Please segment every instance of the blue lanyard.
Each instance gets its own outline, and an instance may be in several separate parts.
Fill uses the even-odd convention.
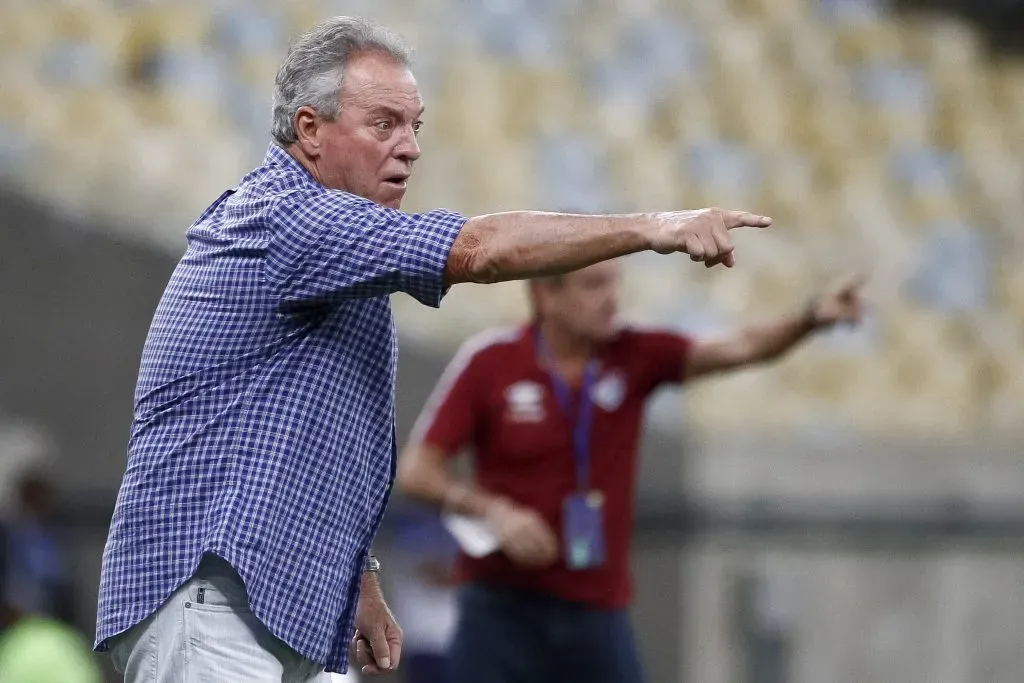
[[[590,441],[593,416],[593,403],[591,391],[599,373],[599,364],[596,359],[590,359],[585,368],[580,393],[579,403],[573,428],[573,450],[577,484],[579,491],[586,491],[589,487],[590,453]],[[553,369],[550,354],[538,328],[536,335],[536,345],[541,362],[548,374],[558,403],[568,418],[572,420],[572,390],[560,375]]]

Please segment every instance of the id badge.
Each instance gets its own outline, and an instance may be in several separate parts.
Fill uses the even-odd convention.
[[[568,567],[575,570],[591,569],[603,565],[605,558],[605,550],[603,524],[603,494],[597,491],[574,493],[567,498],[564,505],[564,526],[565,556]]]

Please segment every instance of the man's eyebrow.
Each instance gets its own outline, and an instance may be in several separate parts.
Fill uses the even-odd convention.
[[[403,118],[405,113],[403,109],[390,105],[383,104],[375,107],[370,110],[371,114],[387,113],[397,118]],[[418,118],[422,116],[425,110],[425,106],[421,106],[417,114],[412,118]]]

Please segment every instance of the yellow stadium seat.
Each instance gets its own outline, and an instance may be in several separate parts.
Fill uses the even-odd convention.
[[[809,205],[815,190],[815,165],[811,155],[782,154],[766,155],[766,166],[769,170],[762,188],[762,202],[774,203],[785,211],[799,211],[800,207]]]
[[[842,157],[848,154],[864,154],[866,151],[860,137],[856,111],[849,101],[841,97],[831,96],[822,97],[815,93],[810,99],[801,102],[791,110],[796,117],[792,124],[793,141],[809,152],[816,153],[823,161],[835,156]]]
[[[902,214],[905,219],[905,226],[915,226],[944,221],[957,222],[962,222],[970,220],[970,213],[957,195],[939,192],[905,196],[903,200],[903,209]]]
[[[4,101],[3,108],[6,113],[6,118],[28,134],[42,138],[60,130],[60,125],[66,112],[64,92],[48,87],[26,77],[17,80],[7,81],[8,85],[0,89],[0,100]]]
[[[747,237],[736,235],[734,241],[739,259],[743,260],[744,266],[751,274],[747,276],[723,278],[711,292],[711,302],[721,310],[745,316],[758,316],[767,311],[787,311],[806,294],[808,274],[806,270],[795,269],[788,266],[788,257],[796,251],[793,238],[776,238],[769,248],[764,248],[764,244],[756,244]]]
[[[482,213],[518,209],[536,204],[534,156],[530,147],[506,141],[495,141],[492,145],[474,150],[465,157],[468,164],[466,178],[468,193],[474,203],[472,208],[475,213]],[[495,159],[501,159],[502,172],[495,172]]]
[[[445,145],[442,141],[437,140],[433,129],[425,129],[419,140],[424,153],[416,163],[413,177],[403,206],[412,211],[422,211],[431,210],[440,206],[463,212],[468,211],[470,190],[467,180],[470,165],[468,159],[472,153],[468,150]]]
[[[184,48],[201,48],[209,44],[211,37],[211,16],[208,8],[201,4],[187,2],[177,3],[139,4],[133,6],[127,17],[130,26],[126,38],[128,52],[135,53],[156,46],[166,46]]]
[[[690,92],[671,95],[655,105],[649,125],[650,134],[662,144],[670,145],[691,143],[698,140],[711,139],[719,136],[721,132],[717,106],[711,93],[701,90],[695,90]]]
[[[811,5],[804,0],[731,0],[729,4],[738,15],[754,18],[766,23],[790,23],[804,19],[812,11]]]
[[[888,320],[889,325],[885,328],[886,344],[898,352],[903,353],[908,357],[902,360],[910,362],[916,352],[926,353],[928,349],[940,349],[942,341],[947,334],[947,316],[942,312],[922,309],[910,306],[902,305],[894,309]],[[907,371],[912,374],[917,373],[913,368]],[[926,375],[928,371],[922,371]]]
[[[767,72],[760,83],[751,87],[719,90],[716,103],[718,124],[722,134],[726,137],[743,141],[759,149],[772,151],[786,148],[794,131],[793,114],[790,100],[792,93],[787,91],[792,84],[781,81],[773,81]],[[757,102],[756,106],[751,106],[750,102]]]
[[[943,18],[929,23],[926,30],[927,62],[934,74],[960,73],[969,74],[980,71],[981,37],[976,30],[963,21],[955,18]]]
[[[1017,106],[1024,103],[1024,62],[1007,59],[998,63],[993,70],[993,83],[996,89],[999,104],[1008,108]]]
[[[866,106],[861,108],[860,118],[862,135],[865,142],[880,150],[902,146],[907,147],[927,146],[934,138],[935,127],[931,118],[911,112],[892,111]]]
[[[1005,311],[1022,326],[1020,332],[1024,332],[1024,268],[1017,262],[1009,266],[1000,274],[996,288],[997,300],[1001,305],[1001,309]],[[1022,247],[1020,235],[1016,234],[1017,249]]]
[[[1024,104],[1024,65],[1015,61],[1006,60],[993,72],[992,85],[995,104],[1000,112],[1003,123],[1007,128],[1010,140],[1016,140],[1018,144],[1018,151],[1024,151]]]
[[[975,119],[990,119],[994,117],[997,106],[995,80],[987,71],[980,70],[976,72],[961,74],[950,72],[932,76],[932,81],[936,88],[942,121],[947,130],[947,137],[950,137],[950,127],[953,134],[962,121],[969,123]]]
[[[721,0],[693,0],[692,2],[676,5],[685,7],[684,11],[687,17],[695,21],[706,31],[715,31],[733,24],[738,20],[734,9],[729,2],[725,2]]]
[[[731,81],[742,82],[757,79],[767,65],[765,60],[766,44],[765,36],[755,23],[748,21],[734,21],[717,29],[706,36],[710,54],[712,72],[718,84],[732,85]]]
[[[184,137],[196,132],[212,134],[217,131],[227,129],[227,124],[224,114],[218,105],[199,98],[190,98],[181,94],[160,92],[153,93],[139,92],[131,95],[132,105],[138,119],[142,124],[170,128],[179,131]]]
[[[835,35],[820,22],[814,21],[798,21],[778,26],[773,32],[773,54],[777,55],[781,73],[792,73],[806,84],[821,88],[835,87],[836,82],[841,79],[843,73],[836,56]]]
[[[659,137],[656,129],[664,132],[669,124],[665,120],[657,121],[657,116],[652,114],[645,102],[638,101],[635,97],[622,96],[608,97],[591,106],[589,115],[591,122],[585,128],[606,140],[612,145],[623,145],[630,146],[651,136]],[[664,136],[668,145],[679,141],[679,137],[673,139],[666,132]],[[538,114],[538,118],[543,120],[543,115]]]
[[[129,100],[124,94],[112,90],[70,92],[65,98],[66,105],[62,112],[62,128],[76,139],[99,140],[106,144],[122,134],[130,134],[137,124],[136,113]]]
[[[1020,427],[1020,406],[1024,404],[1024,382],[1019,381],[1011,384],[1004,385],[994,392],[987,405],[986,417],[988,418],[985,426],[989,434],[1002,434],[1013,435],[1019,433]],[[1015,358],[1012,363],[1000,368],[999,372],[1014,374],[1019,377],[1021,373],[1019,358]]]
[[[438,123],[442,128],[441,132],[446,138],[462,140],[467,146],[491,139],[500,134],[500,128],[495,128],[502,119],[506,102],[506,91],[504,82],[495,75],[501,73],[501,65],[493,60],[481,58],[452,65],[446,72],[441,95],[444,111]]]
[[[585,95],[579,83],[571,75],[556,67],[536,68],[504,68],[491,76],[500,79],[504,96],[500,122],[504,133],[514,140],[528,140],[544,129],[545,121],[550,120],[563,124],[571,122],[575,128],[588,123],[575,115]]]
[[[326,16],[326,12],[319,0],[300,0],[283,4],[283,10],[289,35],[294,35],[310,29]]]
[[[268,93],[268,101],[281,59],[281,55],[273,54],[247,55],[239,59],[234,65],[235,71],[240,78],[240,82],[255,87],[263,89]]]
[[[91,7],[78,3],[68,5],[60,4],[48,10],[50,25],[51,39],[62,40],[101,40],[112,33],[116,33],[121,24],[116,15],[109,6],[101,5]]]
[[[7,60],[12,55],[34,55],[51,40],[50,17],[46,9],[26,5],[4,8],[3,21],[0,21],[0,46]]]
[[[965,159],[965,165],[972,178],[976,194],[982,201],[995,206],[1021,206],[1020,188],[1024,185],[1024,169],[1019,159],[1014,156],[1010,150],[997,145],[997,140],[987,140],[988,147],[980,145],[970,148],[964,147],[962,151]],[[993,215],[1000,215],[1003,213],[995,210]]]
[[[903,59],[903,43],[897,26],[891,22],[859,22],[842,26],[837,30],[835,47],[837,56],[840,61],[850,64],[895,64]]]
[[[634,141],[630,141],[612,148],[612,169],[615,186],[625,199],[624,210],[635,211],[668,210],[682,205],[678,176],[680,163],[678,152],[674,147],[662,144],[655,140],[641,138]]]

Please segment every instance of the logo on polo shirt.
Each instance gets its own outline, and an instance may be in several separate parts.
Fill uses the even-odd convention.
[[[543,401],[544,391],[543,387],[535,382],[524,380],[511,385],[504,391],[507,404],[507,418],[513,422],[541,422],[546,418]]]
[[[595,404],[607,412],[611,412],[619,408],[624,399],[626,391],[626,381],[622,371],[614,370],[604,375],[591,389],[591,397]]]

